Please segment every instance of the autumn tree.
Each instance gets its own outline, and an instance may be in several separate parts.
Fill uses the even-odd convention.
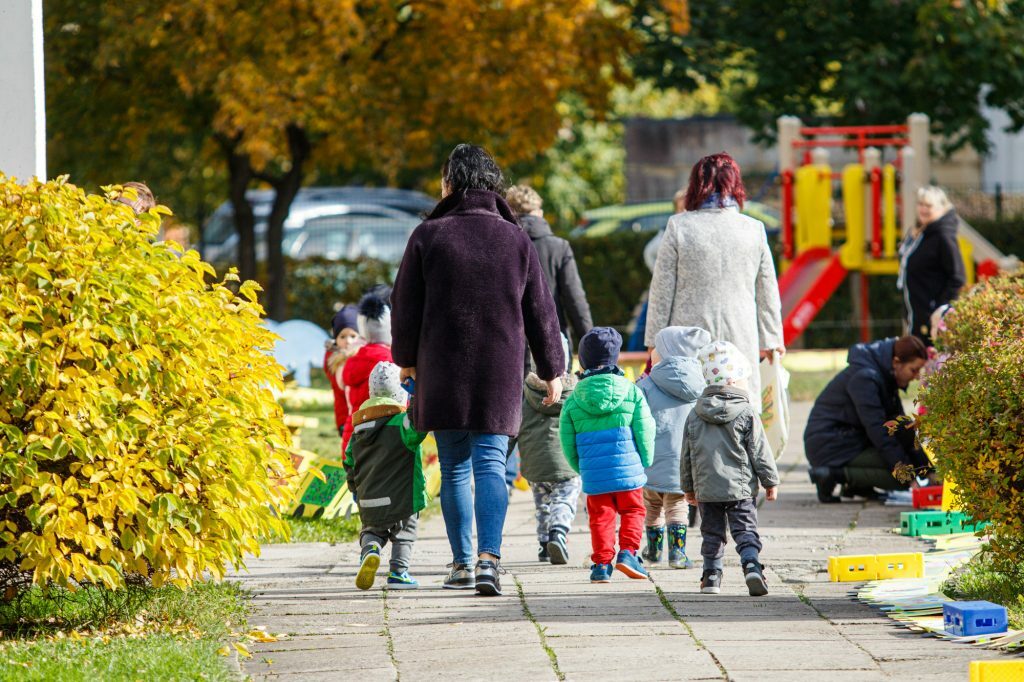
[[[435,169],[453,143],[467,139],[487,145],[506,164],[529,157],[553,143],[560,119],[555,105],[566,92],[578,93],[599,116],[606,108],[610,86],[626,78],[619,56],[628,39],[624,19],[597,0],[558,0],[479,3],[474,0],[439,2],[272,0],[145,0],[133,3],[103,3],[100,20],[89,23],[97,32],[96,47],[84,61],[95,82],[115,79],[123,86],[107,93],[123,109],[133,105],[133,86],[144,79],[160,90],[169,116],[215,143],[226,170],[240,241],[239,259],[243,276],[252,277],[255,270],[254,218],[244,192],[256,182],[265,182],[276,190],[267,228],[269,315],[280,318],[285,314],[283,226],[292,202],[311,167],[362,163],[393,179],[408,169]],[[128,116],[121,133],[141,147],[161,133],[159,122],[140,125]],[[79,5],[73,0],[55,0],[54,5]]]
[[[689,4],[690,24],[686,29],[673,20],[675,0],[634,0],[633,23],[645,43],[633,61],[639,74],[654,77],[663,85],[688,89],[704,82],[729,85],[735,93],[735,114],[762,139],[772,139],[778,115],[793,113],[809,123],[874,124],[902,122],[910,112],[921,111],[931,116],[934,132],[948,139],[949,149],[968,144],[985,151],[987,123],[982,105],[1005,109],[1016,129],[1024,125],[1024,3],[1020,0],[950,2],[946,0],[727,0]]]

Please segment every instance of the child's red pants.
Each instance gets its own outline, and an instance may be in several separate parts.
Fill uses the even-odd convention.
[[[645,515],[645,507],[643,502],[642,487],[633,490],[587,496],[587,505],[593,552],[592,561],[596,564],[610,564],[616,556],[615,541],[616,518],[621,517],[619,532],[619,550],[639,551]]]

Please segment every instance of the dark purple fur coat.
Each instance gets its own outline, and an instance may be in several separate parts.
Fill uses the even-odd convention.
[[[396,278],[392,295],[392,354],[396,365],[418,368],[412,418],[419,431],[457,430],[516,435],[520,426],[523,389],[522,361],[527,340],[538,365],[537,374],[546,381],[561,375],[565,363],[555,305],[530,238],[518,223],[502,196],[486,190],[471,190],[445,198],[412,233]]]

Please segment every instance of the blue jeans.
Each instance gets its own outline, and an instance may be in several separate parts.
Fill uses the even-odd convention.
[[[473,564],[472,537],[474,509],[478,536],[478,554],[486,553],[501,557],[502,532],[508,505],[508,491],[505,481],[506,459],[508,452],[508,436],[504,435],[463,431],[438,431],[434,433],[437,444],[442,483],[440,494],[442,511],[454,562],[464,564]],[[470,481],[471,474],[475,485],[475,501]]]

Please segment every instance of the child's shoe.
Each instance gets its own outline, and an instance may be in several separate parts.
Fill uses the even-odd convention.
[[[552,531],[546,548],[550,557],[551,563],[555,565],[565,565],[568,561],[568,554],[564,532],[558,531]]]
[[[405,571],[398,573],[391,571],[387,579],[386,588],[393,590],[406,590],[417,589],[420,584]]]
[[[643,567],[640,560],[634,551],[628,550],[621,550],[617,556],[615,568],[629,577],[635,579],[644,579],[648,578],[648,573]]]
[[[763,565],[755,561],[749,561],[744,566],[745,580],[750,596],[763,596],[768,594],[768,587],[763,572]]]
[[[376,543],[370,543],[363,549],[360,566],[356,578],[356,587],[362,590],[369,590],[373,585],[377,570],[380,564],[380,545]]]
[[[690,569],[693,565],[691,560],[687,557],[685,553],[687,530],[686,526],[679,524],[673,524],[668,526],[668,533],[669,555],[668,560],[670,567],[677,569]]]
[[[646,528],[646,535],[647,543],[643,555],[643,559],[650,563],[658,563],[662,560],[663,552],[663,546],[665,535],[665,526],[650,526]]]
[[[701,578],[700,587],[702,593],[707,594],[719,594],[721,586],[722,572],[720,569],[705,569]]]
[[[613,569],[611,564],[593,564],[590,578],[592,583],[609,583],[611,578]]]
[[[539,547],[538,556],[538,561],[546,563],[550,561],[550,556],[547,545],[546,543],[540,543]]]

